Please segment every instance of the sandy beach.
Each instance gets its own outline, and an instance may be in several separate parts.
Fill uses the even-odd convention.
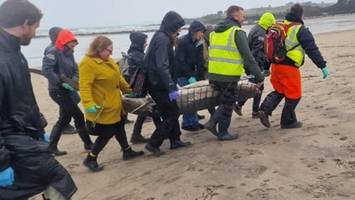
[[[355,199],[355,91],[355,30],[338,32],[326,33],[315,35],[318,45],[327,61],[331,73],[329,79],[323,81],[321,71],[307,58],[306,64],[302,67],[303,87],[303,97],[297,109],[298,119],[303,122],[303,128],[295,130],[282,130],[279,125],[281,106],[276,110],[271,118],[272,127],[266,130],[259,121],[251,118],[251,100],[246,104],[241,117],[234,114],[230,131],[240,133],[240,138],[235,141],[220,142],[208,131],[193,133],[183,132],[182,138],[192,142],[193,146],[187,149],[171,151],[167,140],[161,148],[167,153],[158,159],[147,154],[141,158],[123,162],[119,144],[113,138],[100,155],[98,162],[104,165],[105,170],[98,173],[91,173],[81,164],[86,155],[78,135],[63,135],[59,145],[60,149],[67,150],[69,154],[58,159],[72,175],[79,189],[72,200],[270,200],[304,200],[315,199],[330,200]],[[33,85],[38,103],[49,123],[46,130],[50,131],[58,116],[58,107],[49,97],[47,89],[47,79],[38,75],[32,75]],[[144,124],[143,135],[148,136],[154,131],[152,122]],[[129,139],[133,124],[127,124],[126,128]],[[268,78],[266,84],[266,92],[272,90]],[[134,149],[143,150],[145,145],[133,145]],[[209,116],[204,110],[204,115]],[[130,115],[131,120],[135,117]]]

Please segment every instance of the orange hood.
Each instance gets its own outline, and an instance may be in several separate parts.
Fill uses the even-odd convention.
[[[70,31],[66,29],[64,29],[59,32],[59,33],[55,44],[56,48],[60,50],[60,51],[64,51],[64,46],[68,43],[72,41],[77,41],[77,40],[73,33]]]

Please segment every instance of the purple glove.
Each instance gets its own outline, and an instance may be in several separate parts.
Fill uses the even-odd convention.
[[[175,91],[169,93],[169,97],[170,101],[175,101],[179,95],[179,93],[176,89]]]

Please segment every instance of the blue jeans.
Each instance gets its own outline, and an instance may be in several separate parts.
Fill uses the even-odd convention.
[[[184,114],[183,117],[182,127],[197,126],[199,125],[199,122],[197,112],[189,114]],[[177,80],[178,85],[181,86],[181,87],[189,84],[188,79],[188,78],[183,77],[179,77]]]

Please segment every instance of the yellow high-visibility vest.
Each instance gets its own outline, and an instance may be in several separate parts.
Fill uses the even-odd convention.
[[[235,42],[235,37],[236,31],[243,31],[239,26],[233,26],[224,32],[218,33],[213,31],[210,35],[209,60],[208,65],[208,70],[209,74],[214,74],[228,76],[240,76],[245,74],[244,63],[240,53]]]
[[[305,57],[305,52],[298,40],[297,36],[302,26],[300,23],[299,25],[295,25],[291,26],[288,30],[286,39],[285,40],[285,44],[287,52],[287,57],[293,61],[294,61],[295,65],[295,66],[300,67],[303,65]],[[292,23],[286,20],[283,22],[288,25],[289,25]]]

